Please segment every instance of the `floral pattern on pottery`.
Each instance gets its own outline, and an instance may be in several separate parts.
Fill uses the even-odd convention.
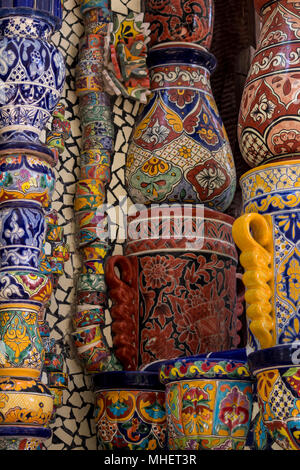
[[[296,160],[270,163],[251,170],[241,177],[241,185],[243,197],[243,215],[233,224],[233,236],[242,253],[240,258],[245,270],[243,281],[246,287],[246,294],[248,326],[248,347],[253,350],[300,340],[298,303],[300,292],[299,284],[300,260],[300,254],[298,248],[300,215],[298,209],[300,198],[299,184],[300,180],[300,162]],[[253,279],[253,273],[257,273],[258,277]]]
[[[291,158],[299,156],[300,150],[300,131],[298,111],[299,83],[299,55],[300,47],[299,28],[300,12],[298,2],[286,0],[280,0],[273,2],[257,2],[256,7],[262,18],[262,26],[256,52],[253,59],[245,85],[241,102],[238,124],[238,136],[242,156],[251,167],[273,160],[281,158]]]
[[[167,49],[152,49],[149,53],[149,63],[152,95],[142,110],[134,129],[127,154],[125,178],[129,194],[135,203],[147,204],[156,203],[202,203],[213,209],[224,211],[230,206],[235,190],[236,180],[235,167],[227,135],[210,88],[210,71],[216,66],[213,56],[199,48],[192,47],[187,50],[178,46]]]
[[[141,212],[139,217],[129,219],[128,231],[133,237],[127,241],[123,256],[116,255],[108,259],[105,268],[106,281],[113,304],[111,308],[113,341],[116,355],[127,370],[134,370],[154,361],[215,350],[227,349],[236,345],[236,273],[237,255],[231,233],[232,217],[207,209],[201,217],[196,215],[195,208],[190,208],[189,215],[184,211],[184,222],[197,230],[199,240],[195,234],[189,239],[188,235],[177,235],[179,213],[171,214],[166,209],[156,213],[150,210]],[[120,269],[120,277],[116,276],[115,267]],[[156,236],[152,234],[153,225],[156,229]]]
[[[168,362],[162,364],[160,374],[161,381],[166,384],[166,404],[168,439],[168,449],[173,450],[240,450],[244,447],[249,429],[251,417],[253,397],[253,382],[247,366],[245,352],[243,357],[243,350],[226,351],[222,359],[222,353],[213,353],[215,358],[203,355],[189,357]]]
[[[95,419],[100,450],[161,450],[165,448],[166,432],[165,393],[162,386],[158,383],[158,377],[156,373],[149,373],[133,372],[136,383],[129,384],[133,377],[126,378],[123,372],[115,371],[117,372],[103,372],[109,379],[113,381],[114,386],[110,386],[105,376],[106,386],[101,385],[101,380],[95,377],[94,383],[96,383],[95,392]],[[147,374],[150,378],[143,379]],[[116,380],[120,383],[116,387]],[[153,383],[151,384],[151,376]],[[153,379],[155,375],[155,382]]]
[[[186,0],[166,0],[162,1],[150,0],[145,0],[145,21],[150,23],[151,35],[150,47],[164,42],[177,41],[196,43],[208,49],[210,48],[212,39],[214,16],[214,2],[211,0],[199,0],[191,2]]]

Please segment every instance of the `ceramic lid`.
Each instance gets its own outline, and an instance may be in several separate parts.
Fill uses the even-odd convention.
[[[135,389],[140,390],[160,390],[164,391],[166,389],[159,380],[159,376],[157,372],[131,371],[109,371],[96,374],[92,377],[94,391],[109,390],[124,390],[128,389],[135,390]]]

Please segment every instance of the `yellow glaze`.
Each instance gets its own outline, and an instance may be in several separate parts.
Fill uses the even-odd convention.
[[[271,217],[268,215],[263,215],[256,213],[249,213],[241,216],[234,222],[232,231],[234,240],[241,251],[240,261],[245,270],[243,277],[243,281],[246,288],[245,299],[247,303],[246,313],[249,320],[249,327],[252,332],[260,343],[262,348],[266,348],[274,346],[276,342],[275,333],[275,315],[273,301],[273,294],[274,290],[273,283],[273,267],[272,263],[273,257],[272,226]]]

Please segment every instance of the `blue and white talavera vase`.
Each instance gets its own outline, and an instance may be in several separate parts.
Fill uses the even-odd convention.
[[[51,35],[61,26],[62,12],[61,0],[48,0],[47,2],[39,0],[1,0],[0,5],[0,154],[7,153],[7,150],[27,152],[51,161],[53,152],[40,142],[40,135],[61,97],[65,79],[65,69],[64,58],[56,46],[50,42]]]

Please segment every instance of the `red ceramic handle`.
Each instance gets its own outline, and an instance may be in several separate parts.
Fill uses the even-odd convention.
[[[137,261],[136,257],[128,258],[121,255],[117,255],[109,258],[105,267],[105,277],[110,299],[112,300],[112,305],[110,312],[113,321],[112,326],[113,345],[116,355],[121,362],[125,370],[137,370],[138,366],[138,353],[139,349],[138,340],[138,332],[139,328],[138,315],[138,304]],[[119,268],[120,276],[118,277],[115,268]]]

